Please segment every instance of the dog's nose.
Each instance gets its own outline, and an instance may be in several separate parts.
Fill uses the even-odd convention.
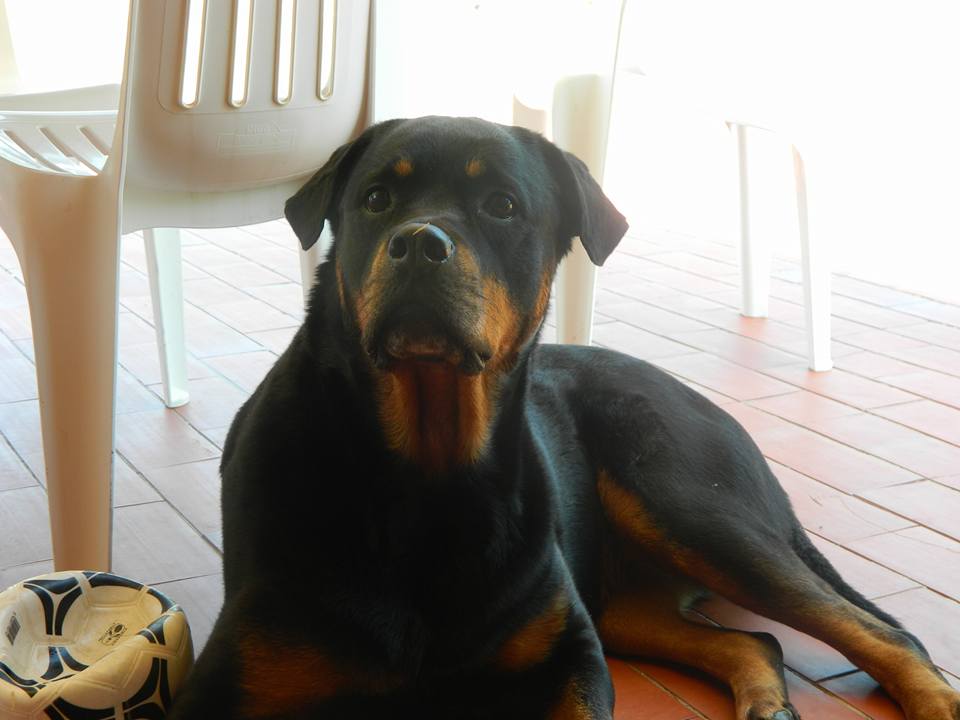
[[[423,262],[433,265],[438,265],[446,262],[454,255],[456,248],[450,237],[441,227],[425,222],[411,222],[402,226],[389,240],[387,250],[389,256],[396,263],[416,263]]]

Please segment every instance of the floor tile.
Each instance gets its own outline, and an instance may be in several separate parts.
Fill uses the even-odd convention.
[[[47,496],[40,486],[0,491],[0,526],[3,530],[3,541],[0,545],[0,569],[46,560],[52,557]]]
[[[135,579],[146,584],[153,584],[221,572],[221,556],[164,501],[118,508],[114,513],[113,568],[118,574]]]
[[[155,586],[183,609],[190,625],[194,646],[195,656],[199,656],[205,646],[223,603],[223,581],[221,573],[202,576],[156,584]]]
[[[952,444],[960,446],[960,410],[927,400],[921,400],[915,402],[881,408],[873,410],[877,414]]]
[[[301,322],[304,314],[304,305],[303,294],[300,283],[290,283],[261,286],[249,289],[249,294],[254,296]]]
[[[869,558],[934,590],[954,598],[960,598],[960,543],[938,534],[924,527],[914,527],[903,530],[851,541],[846,545],[853,551]]]
[[[844,342],[862,349],[882,354],[889,354],[896,351],[926,346],[926,342],[888,331],[872,329],[863,332],[844,335]]]
[[[208,442],[179,415],[171,409],[128,414],[122,423],[117,424],[116,447],[132,465],[142,470],[185,463],[219,456],[219,450]]]
[[[24,580],[53,572],[52,559],[21,565],[19,565],[4,569],[0,569],[0,592],[13,585]]]
[[[248,333],[248,337],[260,344],[263,347],[278,355],[283,353],[290,344],[299,327],[286,327],[267,331]]]
[[[656,364],[668,371],[738,400],[745,400],[792,392],[794,388],[757,372],[702,352],[694,354],[658,359]]]
[[[897,328],[896,332],[905,336],[921,340],[927,343],[960,351],[960,328],[931,322],[927,322],[906,327]]]
[[[299,325],[299,320],[258,299],[248,298],[240,301],[214,304],[203,306],[206,312],[241,333],[255,332]]]
[[[712,720],[735,720],[733,694],[725,684],[704,673],[689,667],[666,663],[629,659],[628,663],[634,670],[651,679],[679,698],[703,716]],[[642,713],[631,718],[643,718]],[[691,718],[700,716],[691,714]]]
[[[833,315],[877,328],[898,328],[917,324],[917,317],[850,298],[834,295],[831,299],[831,311]]]
[[[186,301],[201,308],[207,305],[219,303],[243,301],[250,298],[247,294],[216,278],[208,277],[183,282],[183,293]]]
[[[38,483],[27,467],[17,455],[14,450],[0,434],[0,491],[31,487]]]
[[[239,288],[245,289],[258,286],[290,282],[288,278],[253,262],[245,261],[235,264],[204,268],[209,274],[233,285]]]
[[[954,376],[960,376],[960,351],[950,349],[933,345],[923,345],[903,350],[892,353],[896,358],[910,364]],[[882,374],[887,375],[911,372],[917,368],[908,368],[910,369],[894,370]]]
[[[740,365],[754,369],[760,369],[797,363],[798,356],[784,352],[761,342],[719,329],[712,329],[695,332],[674,334],[673,338],[680,342],[690,345]]]
[[[122,366],[118,366],[117,370],[116,411],[117,415],[148,410],[158,410],[164,407],[159,395],[152,392],[144,385],[128,370]]]
[[[899,374],[879,377],[880,381],[917,395],[949,405],[956,408],[960,408],[960,377],[955,377],[929,370],[922,370],[913,373]]]
[[[876,682],[873,678],[863,672],[858,672],[823,682],[823,686],[840,697],[848,703],[875,720],[904,720],[905,716],[899,707]]]
[[[765,373],[779,379],[810,391],[859,408],[864,409],[911,401],[917,398],[907,393],[879,382],[859,377],[837,369],[827,372],[811,372],[804,363],[770,368]]]
[[[857,414],[857,410],[850,406],[804,390],[752,401],[749,404],[766,412],[802,425],[809,426],[817,421]]]
[[[594,326],[593,339],[595,344],[629,354],[640,359],[651,359],[693,353],[695,349],[618,321]]]
[[[877,604],[902,622],[906,628],[918,636],[930,653],[934,663],[955,675],[960,675],[960,643],[956,643],[956,634],[953,629],[960,627],[960,603],[937,594],[925,588],[907,591],[879,599]]]
[[[116,455],[114,461],[113,496],[113,506],[118,507],[158,501],[162,499],[144,478],[140,475],[120,456]]]
[[[208,270],[213,267],[233,265],[244,260],[244,256],[212,244],[208,243],[183,247],[181,252],[183,260],[198,267]]]
[[[0,359],[0,403],[10,403],[37,398],[36,370],[31,362],[22,357]]]
[[[201,430],[229,425],[240,406],[250,395],[222,377],[211,377],[189,381],[190,402],[177,408],[176,412],[194,427]],[[162,392],[161,386],[153,386],[154,392]]]
[[[175,508],[202,534],[219,534],[221,527],[221,505],[219,464],[221,460],[215,459],[189,463],[163,468],[156,468],[146,471],[147,478],[171,505]]]
[[[811,428],[832,438],[912,471],[924,477],[946,476],[960,467],[960,448],[912,429],[883,418],[865,414],[825,419],[809,424]]]
[[[709,329],[709,325],[657,307],[634,301],[621,304],[608,304],[603,307],[603,313],[618,320],[646,331],[660,335],[671,337],[677,334]]]
[[[740,404],[724,406],[726,410],[745,426],[766,457],[842,491],[853,493],[858,491],[916,480],[920,476],[904,469],[799,426],[790,424],[754,408]]]
[[[130,372],[141,384],[149,386],[161,382],[162,376],[158,349],[155,342],[145,344],[120,348],[119,353],[119,364]],[[187,363],[187,371],[188,379],[192,379],[211,376],[215,373],[201,361],[188,354]]]
[[[935,482],[960,490],[960,475],[953,476],[942,478],[937,478]]]
[[[863,492],[861,496],[873,503],[889,509],[922,525],[929,527],[960,541],[960,492],[937,482],[923,481]],[[956,560],[960,567],[960,556]]]
[[[184,313],[185,330],[187,345],[190,352],[202,359],[210,356],[246,352],[257,349],[257,345],[242,333],[234,329],[225,323],[209,314],[192,306],[186,305]]]
[[[788,672],[786,675],[789,697],[803,718],[831,720],[862,720],[862,714],[841,699],[836,698],[794,673]]]
[[[869,599],[881,597],[920,586],[917,582],[895,572],[878,563],[851,552],[842,546],[811,533],[810,540],[830,562],[848,584]]]
[[[853,540],[911,527],[913,522],[872,505],[858,498],[850,496],[780,464],[772,461],[771,467],[790,499],[794,510],[803,527],[809,532],[844,546]]]
[[[920,296],[858,279],[834,274],[831,282],[832,292],[885,307],[893,307],[903,312],[911,312],[909,305],[915,305],[923,302]]]
[[[916,366],[884,355],[869,351],[860,351],[835,359],[834,364],[835,368],[868,378],[873,379],[885,375],[914,372],[918,369]]]
[[[689,709],[633,669],[624,661],[608,657],[608,665],[617,696],[614,715],[614,720],[634,720],[639,717],[648,720],[688,720],[696,717]]]
[[[960,327],[960,306],[932,300],[918,298],[916,301],[898,306],[897,310],[948,325]]]
[[[207,362],[215,369],[242,389],[252,393],[276,362],[277,358],[273,353],[263,350],[259,350],[255,352],[248,352],[207,358]]]

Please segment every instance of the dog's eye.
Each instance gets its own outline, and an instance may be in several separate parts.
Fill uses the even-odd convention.
[[[379,213],[384,211],[391,205],[391,200],[389,192],[384,187],[374,187],[367,191],[365,202],[365,206],[367,210],[373,213]]]
[[[483,208],[486,213],[494,217],[502,219],[509,219],[514,216],[516,209],[514,200],[508,195],[501,193],[494,193],[488,197],[484,203]]]

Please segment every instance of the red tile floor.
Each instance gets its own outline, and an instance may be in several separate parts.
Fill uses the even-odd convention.
[[[600,274],[595,342],[650,360],[693,386],[733,414],[754,436],[789,493],[800,518],[818,546],[859,590],[902,620],[926,642],[936,662],[960,685],[960,308],[846,277],[833,278],[835,371],[814,375],[805,369],[800,286],[796,264],[776,260],[770,319],[743,319],[738,313],[736,251],[732,247],[683,235],[662,233],[628,237]],[[277,222],[240,229],[185,232],[183,249],[192,401],[186,407],[166,411],[159,398],[159,373],[141,239],[132,235],[123,240],[115,525],[115,571],[159,585],[186,607],[200,646],[205,641],[221,601],[218,456],[232,415],[285,346],[302,317],[296,245],[287,225]],[[0,235],[0,587],[51,568],[30,327],[18,265],[9,244]],[[902,718],[898,710],[868,677],[820,642],[716,599],[699,610],[719,625],[773,631],[784,647],[792,698],[806,718]],[[728,690],[701,674],[658,663],[610,660],[619,695],[617,718],[732,720],[732,703]]]

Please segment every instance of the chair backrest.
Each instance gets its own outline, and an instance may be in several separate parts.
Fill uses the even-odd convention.
[[[354,136],[365,124],[370,8],[367,0],[132,0],[129,38],[121,102],[118,140],[123,140],[124,186],[139,193],[160,192],[201,194],[245,191],[304,176],[325,162],[334,149]]]

